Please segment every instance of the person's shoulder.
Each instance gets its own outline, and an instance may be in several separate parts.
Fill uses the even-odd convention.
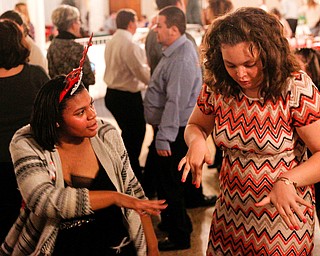
[[[66,40],[65,44],[66,42],[66,44],[72,46],[70,47],[74,47],[80,49],[82,52],[84,48],[84,45],[76,41],[77,40],[69,39],[71,40]]]
[[[29,73],[31,75],[39,75],[43,76],[47,78],[48,81],[49,79],[49,77],[47,73],[44,69],[44,68],[38,65],[31,64],[27,63],[26,65],[25,63],[25,71]]]
[[[149,29],[148,34],[147,32],[146,40],[148,41],[152,40],[156,40],[156,33],[153,29]]]
[[[57,38],[53,38],[48,47],[47,54],[51,54],[53,55],[57,52],[63,51],[64,49],[69,48],[70,42],[68,42],[72,40],[68,40]],[[75,43],[74,40],[73,43]]]
[[[296,83],[301,84],[305,84],[306,82],[310,82],[311,80],[311,79],[305,71],[300,70],[298,71],[292,72],[291,75],[291,79]]]
[[[189,39],[192,43],[196,44],[195,38],[189,33],[187,31],[185,34],[188,40]]]
[[[83,48],[83,45],[80,43],[75,40],[77,39],[69,39],[57,38],[57,37],[53,39],[50,44],[49,47],[50,49],[50,46],[59,48],[60,50],[64,49],[59,47],[79,47]]]
[[[16,131],[12,138],[11,142],[10,143],[10,151],[12,156],[15,161],[18,159],[22,159],[23,158],[25,154],[29,154],[30,150],[35,152],[39,156],[43,154],[47,154],[45,153],[49,151],[43,149],[37,142],[34,137],[30,124],[27,124]]]
[[[104,119],[99,118],[97,119],[98,125],[98,135],[99,137],[103,137],[108,133],[110,133],[116,131],[116,127],[111,124],[111,123]]]
[[[12,138],[12,142],[16,142],[22,139],[29,139],[33,137],[31,130],[31,127],[29,123],[28,125],[26,125],[17,130]]]
[[[112,39],[110,40],[114,41],[121,40],[127,41],[131,41],[132,37],[132,35],[128,30],[124,29],[117,29],[115,33],[112,35]]]
[[[49,43],[48,50],[61,42],[61,39],[54,37]]]
[[[307,74],[307,73],[301,70],[300,71],[296,71],[292,73],[290,78],[289,79],[289,83],[288,90],[291,91],[292,96],[295,97],[302,94],[306,95],[310,94],[310,96],[313,92],[313,89],[315,86],[312,80]]]
[[[43,68],[41,66],[33,64],[28,63],[26,64],[25,65],[26,69],[28,69],[33,72],[37,72],[41,71],[41,72],[43,71],[44,72]]]
[[[182,55],[182,57],[188,58],[192,57],[194,59],[198,59],[198,55],[196,46],[191,40],[187,39],[186,39],[181,46],[182,47],[178,47],[182,50],[181,51],[180,55]]]
[[[195,44],[196,46],[195,42],[194,42],[190,39],[187,37],[187,40],[185,40],[185,43],[184,43],[186,47],[191,48],[195,48]]]
[[[106,42],[107,47],[120,47],[124,49],[126,49],[127,46],[133,44],[132,40],[131,40],[130,36],[127,32],[126,30],[121,29],[117,29],[117,31],[113,34],[111,39],[110,40]]]

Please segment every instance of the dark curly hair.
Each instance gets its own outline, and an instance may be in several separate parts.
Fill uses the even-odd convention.
[[[259,57],[262,62],[264,79],[260,91],[261,96],[265,98],[274,100],[279,97],[287,86],[286,81],[293,71],[298,71],[300,67],[289,47],[289,43],[283,34],[283,27],[279,21],[272,15],[259,8],[247,7],[243,7],[225,16],[216,19],[210,26],[205,36],[201,49],[204,68],[204,82],[212,89],[227,97],[232,96],[237,96],[241,89],[228,73],[224,65],[221,50],[221,45],[225,44],[234,46],[242,42],[246,42],[250,43],[250,50],[253,55],[253,48],[257,49]]]
[[[8,70],[12,68],[16,67],[21,64],[24,64],[28,62],[28,58],[30,54],[29,46],[28,45],[23,34],[15,22],[7,19],[0,19],[0,67]]]

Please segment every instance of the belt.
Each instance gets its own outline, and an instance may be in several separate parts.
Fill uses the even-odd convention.
[[[67,221],[62,222],[59,227],[60,230],[69,229],[76,227],[79,227],[85,224],[87,224],[95,220],[93,218],[89,218],[87,219],[78,219]]]

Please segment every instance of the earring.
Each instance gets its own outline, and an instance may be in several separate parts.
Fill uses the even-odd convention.
[[[58,122],[56,122],[56,127],[59,128],[60,126]]]

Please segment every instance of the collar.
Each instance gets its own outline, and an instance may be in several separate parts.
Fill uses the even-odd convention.
[[[114,35],[120,35],[130,40],[132,40],[133,36],[132,33],[127,30],[123,29],[117,29]]]
[[[77,37],[73,34],[67,31],[59,31],[59,33],[56,38],[61,39],[76,39]]]
[[[168,57],[180,46],[186,42],[187,38],[185,34],[182,35],[173,43],[163,51],[163,55],[167,57]]]

